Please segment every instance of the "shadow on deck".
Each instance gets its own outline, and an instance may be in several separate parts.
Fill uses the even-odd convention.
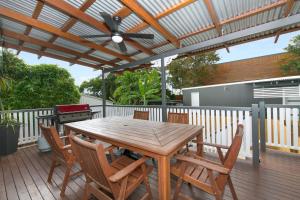
[[[240,200],[254,200],[263,199],[270,200],[300,200],[300,155],[277,152],[277,151],[270,150],[262,156],[262,161],[261,166],[257,169],[253,168],[250,160],[243,161],[243,160],[238,161],[232,172],[232,176],[233,182]],[[60,199],[59,193],[64,173],[64,166],[58,167],[54,172],[52,185],[47,183],[47,178],[51,160],[50,153],[39,153],[36,146],[19,149],[14,155],[12,155],[0,158],[0,200],[32,200],[39,199],[49,200]],[[81,199],[85,180],[84,176],[80,176],[72,179],[69,183],[66,192],[66,197],[63,199]],[[185,185],[184,192],[193,199],[213,199],[211,195],[206,194],[195,188],[191,189]],[[150,178],[150,182],[154,199],[158,199],[157,182],[157,171],[154,170]],[[129,198],[132,200],[139,199],[145,190],[143,185]],[[228,187],[223,199],[232,199]],[[172,178],[172,190],[175,186],[175,178]]]

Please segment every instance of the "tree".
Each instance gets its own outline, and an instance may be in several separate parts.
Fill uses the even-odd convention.
[[[116,81],[117,87],[115,91],[113,96],[116,103],[121,104],[142,104],[147,105],[149,100],[155,100],[160,99],[160,93],[161,89],[160,80],[160,73],[155,69],[150,70],[139,70],[134,72],[130,72],[126,71],[121,75],[117,77]]]
[[[3,98],[3,103],[6,109],[16,109],[33,108],[52,107],[58,104],[64,104],[77,103],[79,102],[80,94],[74,83],[73,79],[66,69],[60,68],[56,65],[52,65],[44,64],[33,66],[26,65],[23,61],[17,57],[12,53],[8,51],[4,51],[3,58],[3,64],[5,69],[3,72],[4,76],[11,80],[12,83],[10,92],[5,94]]]
[[[173,60],[168,66],[169,73],[168,82],[176,89],[181,89],[185,87],[197,86],[203,84],[213,76],[216,66],[216,62],[220,60],[219,56],[214,52],[207,53],[196,55]]]
[[[85,81],[80,85],[79,90],[81,93],[85,93],[90,94],[94,96],[102,97],[102,79],[98,78],[94,78],[87,81]],[[116,88],[116,86],[115,82],[116,78],[115,75],[111,74],[109,74],[105,79],[106,93],[106,97],[107,99],[111,99]]]
[[[300,35],[294,37],[291,41],[287,48],[284,49],[289,53],[287,57],[281,61],[281,67],[284,73],[287,74],[299,74],[300,72]]]

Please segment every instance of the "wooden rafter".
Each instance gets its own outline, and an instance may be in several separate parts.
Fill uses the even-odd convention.
[[[172,34],[159,24],[157,20],[151,15],[134,0],[121,0],[125,6],[126,6],[139,16],[145,21],[159,32],[176,47],[179,48],[180,46],[179,42],[176,37],[172,35]]]
[[[295,2],[295,0],[287,0],[286,3],[286,7],[284,12],[284,16],[287,17],[288,17],[291,12]],[[278,40],[280,35],[283,30],[282,28],[281,30],[279,30],[276,34],[275,38],[274,43],[277,43]]]
[[[44,5],[44,4],[45,3],[41,2],[38,1],[32,15],[32,18],[37,19]],[[25,35],[29,35],[30,31],[31,33],[32,28],[31,26],[27,26],[25,31],[24,34]],[[22,41],[20,41],[19,45],[21,46],[25,43]],[[21,51],[17,51],[17,56],[20,52]]]
[[[197,0],[182,0],[180,3],[176,4],[155,16],[153,17],[157,20],[158,20],[178,10],[190,4],[195,2]],[[143,30],[149,26],[146,22],[141,22],[141,23],[130,29],[126,32],[134,33],[138,32],[142,30]]]
[[[67,32],[63,32],[63,31],[53,26],[43,22],[37,20],[22,14],[18,12],[16,12],[10,9],[2,7],[0,7],[0,15],[4,16],[18,22],[24,23],[25,25],[29,25],[42,30],[66,39],[71,41],[100,51],[113,56],[118,57],[124,60],[131,61],[133,61],[133,59],[127,56],[125,56],[121,54],[106,48],[100,45],[94,43],[88,40],[85,40],[81,38],[80,37]]]
[[[111,32],[108,29],[105,24],[99,21],[80,10],[74,7],[66,2],[59,0],[40,0],[42,1],[46,4],[65,13],[74,18],[79,19],[79,20],[96,28],[102,32],[107,33]],[[133,42],[135,43],[135,47],[139,47],[139,49],[143,49],[143,46],[138,43],[134,41]],[[149,54],[150,51],[152,53],[149,55],[155,54],[149,50],[145,53]],[[121,15],[126,15],[126,13],[124,14],[124,13]]]
[[[222,29],[219,19],[215,10],[212,4],[211,0],[204,0],[204,2],[207,8],[208,12],[217,31],[220,37],[222,34]]]
[[[4,45],[7,48],[16,49],[14,50],[24,51],[35,54],[42,54],[44,56],[48,57],[65,61],[70,63],[74,63],[79,64],[85,66],[91,67],[97,69],[102,69],[102,68],[96,65],[95,65],[81,61],[73,60],[75,59],[68,58],[61,56],[53,54],[46,52],[42,52],[38,50],[33,49],[22,46],[20,46],[12,44],[6,42]]]
[[[41,40],[31,37],[26,35],[3,29],[3,35],[25,42],[31,43],[36,45],[41,46],[45,48],[49,48],[54,50],[64,52],[73,55],[77,56],[90,60],[97,62],[99,62],[99,66],[101,64],[114,65],[114,63],[98,58],[88,55],[86,55],[83,53],[78,52],[64,47],[57,45]]]
[[[77,21],[77,19],[73,17],[71,17],[63,26],[61,30],[64,32],[66,32],[73,27],[73,26]],[[88,9],[95,1],[96,0],[87,0],[80,6],[79,10],[84,11]],[[48,42],[53,43],[58,37],[57,35],[53,35],[49,40]],[[41,51],[45,51],[46,49],[47,48],[42,48]],[[39,58],[41,57],[40,55]],[[41,2],[40,0],[39,2]]]

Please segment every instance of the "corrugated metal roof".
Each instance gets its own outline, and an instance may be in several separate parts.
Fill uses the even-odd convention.
[[[46,41],[48,41],[52,36],[53,35],[40,30],[32,28],[32,29],[29,35],[30,37],[34,37],[34,38]]]
[[[109,44],[105,46],[106,48],[110,49],[119,53],[122,53],[119,48],[117,44],[113,42],[110,42]],[[126,43],[126,41],[124,41],[127,48],[127,54],[131,54],[137,52],[137,50],[131,46]]]
[[[57,38],[54,43],[55,44],[56,44],[63,47],[68,48],[72,50],[73,50],[83,53],[90,49],[90,48],[77,44],[73,42],[71,42],[62,38]]]
[[[13,10],[19,12],[23,14],[31,17],[36,5],[37,1],[35,0],[1,0],[0,3],[0,5]]]
[[[58,51],[51,49],[48,48],[44,51],[46,52],[60,56],[63,56],[64,57],[73,59],[77,57],[76,56],[66,53],[59,51]]]
[[[277,7],[279,8],[272,9],[268,11],[266,11],[257,15],[256,15],[240,20],[227,24],[226,23],[223,27],[223,34],[226,34],[234,32],[245,29],[251,27],[261,24],[265,23],[281,18],[283,15],[284,11],[283,7]]]
[[[138,3],[152,15],[155,16],[163,12],[169,8],[170,8],[175,5],[181,2],[181,0],[170,0],[166,1],[156,0],[138,0]]]
[[[90,54],[91,55],[98,58],[103,59],[108,61],[116,58],[116,57],[103,53],[99,51],[96,51]]]
[[[84,0],[63,0],[75,7],[78,8],[86,1]]]
[[[122,21],[119,27],[120,31],[123,31],[124,32],[129,29],[134,27],[142,22],[144,22],[138,17],[136,16],[138,15],[132,14],[131,14],[124,19],[122,19]]]
[[[206,27],[213,24],[207,9],[203,1],[196,1],[196,2],[189,5],[159,20],[159,23],[163,25],[163,26],[167,28],[167,30],[177,37],[179,37],[195,31],[203,27]]]
[[[73,25],[73,26],[68,32],[73,34],[76,35],[80,35],[97,34],[102,34],[102,32],[101,32],[95,28],[94,28],[79,21],[77,22]]]
[[[279,0],[231,0],[212,0],[213,6],[216,11],[217,14],[220,21],[239,15],[248,11],[252,10],[256,8],[259,8],[265,5],[279,1]]]
[[[79,61],[81,61],[91,64],[96,65],[98,65],[101,64],[95,61],[89,60],[84,58],[80,58]]]
[[[296,1],[292,10],[291,15],[299,14],[300,12],[300,1]]]
[[[57,28],[61,28],[64,24],[69,18],[68,16],[61,12],[60,12],[53,8],[46,5],[44,5],[42,10],[38,18],[38,20],[39,20],[46,23],[56,27]]]
[[[148,55],[144,53],[139,53],[141,54],[134,55],[133,58],[137,60],[142,59],[148,57]]]
[[[204,32],[201,33],[184,39],[182,40],[181,41],[182,46],[187,46],[197,43],[207,40],[217,37],[218,37],[218,34],[216,30],[214,29]]]
[[[87,9],[86,13],[91,16],[95,18],[100,21],[104,21],[102,17],[100,16],[99,12],[103,12],[103,11],[108,13],[112,15],[122,8],[124,6],[117,0],[96,0],[96,1],[91,7]]]
[[[6,43],[15,44],[13,45],[18,45],[19,44],[19,40],[16,40],[16,39],[5,36],[3,36],[4,44]]]
[[[139,32],[139,33],[143,33],[154,34],[154,39],[152,40],[138,39],[134,38],[132,39],[138,42],[144,46],[148,47],[149,48],[155,45],[160,44],[166,41],[166,39],[162,36],[155,30],[151,27],[148,27],[148,28]]]
[[[36,50],[40,50],[42,48],[40,46],[26,42],[22,45],[25,47]]]
[[[26,30],[26,26],[22,24],[9,20],[5,18],[0,18],[0,23],[1,23],[0,25],[4,28],[18,33],[22,33]]]
[[[169,50],[175,49],[175,48],[173,44],[166,44],[166,45],[153,49],[154,52],[158,54]]]

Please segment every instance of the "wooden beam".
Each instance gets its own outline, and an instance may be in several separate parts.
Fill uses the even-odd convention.
[[[114,66],[115,64],[111,62],[82,53],[54,44],[41,40],[25,35],[11,31],[5,29],[1,29],[3,30],[3,35],[19,40],[41,46],[45,48],[49,48],[54,50],[63,52],[80,57],[87,59],[92,61],[99,62],[99,64],[103,64],[110,65]]]
[[[137,43],[130,39],[127,39],[126,38],[125,43],[133,47],[138,50],[143,52],[149,55],[153,55],[154,54],[151,49],[145,47]]]
[[[32,18],[37,19],[44,5],[44,3],[38,1],[32,15]],[[29,35],[30,31],[31,33],[32,28],[31,26],[27,26],[25,31],[24,34],[25,35]],[[21,46],[25,43],[22,41],[20,41],[19,45]],[[21,52],[19,51],[18,50],[16,54],[18,55]]]
[[[190,4],[195,2],[197,0],[182,0],[180,3],[176,4],[171,7],[160,13],[154,17],[157,21],[158,20],[178,10],[185,7],[186,6]],[[134,33],[138,32],[142,30],[143,30],[149,26],[147,23],[143,22],[141,22],[141,23],[132,28],[128,30],[127,31],[127,32]]]
[[[85,13],[81,10],[74,7],[68,3],[61,0],[40,0],[43,1],[48,5],[65,13],[79,20],[96,28],[101,31],[106,33],[110,33],[109,29],[107,28],[105,24],[99,21]],[[141,49],[144,47],[142,46],[135,41],[132,42],[135,43],[136,43],[135,46],[140,48]],[[124,12],[119,14],[125,15],[128,14],[128,10],[127,13],[123,13],[126,11],[121,11]],[[150,55],[152,55],[154,54],[152,51]],[[149,53],[149,49],[148,51],[144,53]]]
[[[66,22],[64,24],[61,30],[64,32],[66,32],[70,29],[71,29],[73,25],[77,22],[77,19],[76,19],[72,17],[70,17],[70,19]],[[83,12],[87,10],[95,1],[96,0],[87,0],[80,6],[79,10],[83,11]],[[53,35],[49,40],[48,42],[53,43],[58,37],[57,35]],[[41,51],[45,51],[46,48],[42,48]],[[41,57],[40,55],[39,58]]]
[[[20,46],[12,44],[5,42],[4,46],[7,48],[9,48],[17,50],[24,51],[35,54],[42,54],[44,56],[60,60],[66,61],[66,62],[79,64],[85,66],[91,67],[97,69],[104,69],[100,67],[99,66],[88,63],[81,61],[77,61],[73,59],[72,59],[57,55],[46,52],[41,52],[38,50],[33,49],[22,46]]]
[[[132,13],[130,9],[128,9],[125,5],[124,7],[114,14],[114,16],[118,16],[122,18],[123,19],[130,15]]]
[[[204,2],[207,8],[209,14],[216,29],[220,37],[222,34],[222,29],[219,19],[215,10],[212,4],[211,0],[204,0]]]
[[[285,17],[288,17],[291,12],[295,2],[295,0],[287,0],[286,5],[285,11],[284,14]],[[276,34],[275,38],[274,43],[277,43],[278,40],[280,35],[283,30],[282,28],[281,30],[279,30]]]
[[[176,37],[172,35],[172,34],[159,24],[157,20],[151,15],[142,8],[136,1],[137,0],[121,0],[123,3],[125,5],[130,9],[136,14],[139,16],[145,21],[159,32],[176,47],[179,48],[180,46],[179,42]]]
[[[18,12],[16,12],[10,9],[2,7],[0,7],[0,15],[4,16],[18,22],[25,23],[23,24],[29,25],[42,30],[43,31],[48,32],[76,43],[98,50],[116,57],[118,57],[124,60],[131,61],[133,61],[133,59],[127,56],[125,56],[121,54],[106,48],[100,45],[94,43],[88,40],[83,39],[78,36],[74,35],[70,33],[64,32],[61,30],[53,26],[43,22],[37,20],[22,14]]]

